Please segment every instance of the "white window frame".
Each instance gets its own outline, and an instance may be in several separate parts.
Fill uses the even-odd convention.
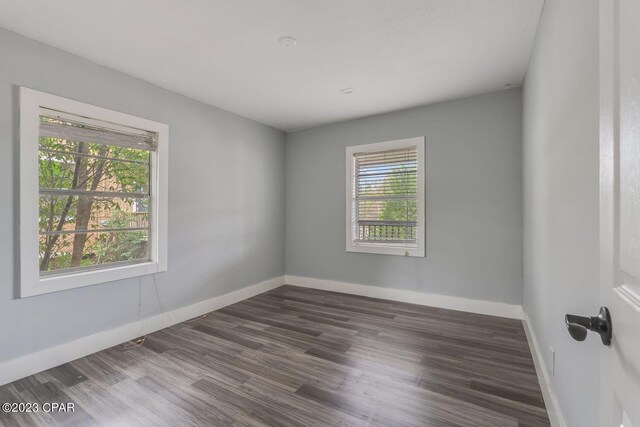
[[[19,244],[20,248],[20,297],[27,297],[129,278],[161,272],[167,270],[168,160],[168,125],[80,102],[27,88],[20,87],[20,142],[19,146],[20,160]],[[39,229],[38,225],[39,201],[38,159],[40,107],[57,110],[93,119],[155,132],[158,136],[157,149],[151,152],[151,187],[150,206],[153,213],[150,219],[150,261],[130,265],[109,267],[101,266],[80,271],[41,277],[39,269]]]
[[[354,252],[419,257],[425,256],[425,164],[425,137],[414,137],[410,138],[346,147],[346,252]],[[354,239],[357,222],[355,215],[355,159],[354,155],[360,153],[377,152],[416,147],[417,163],[417,218],[416,245],[409,245],[382,243],[368,243],[356,242]]]

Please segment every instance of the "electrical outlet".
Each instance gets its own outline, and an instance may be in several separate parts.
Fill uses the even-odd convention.
[[[552,346],[549,346],[550,352],[550,368],[552,378],[554,375],[555,377],[555,351]]]

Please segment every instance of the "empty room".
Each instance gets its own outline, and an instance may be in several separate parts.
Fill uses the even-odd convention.
[[[0,339],[0,426],[467,426],[640,427],[640,0],[0,0]]]

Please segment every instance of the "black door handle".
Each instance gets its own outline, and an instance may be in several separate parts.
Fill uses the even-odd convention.
[[[584,341],[589,330],[599,334],[604,345],[610,345],[612,336],[612,323],[608,308],[601,306],[598,316],[592,317],[587,317],[568,314],[565,317],[565,323],[570,334],[576,341]]]

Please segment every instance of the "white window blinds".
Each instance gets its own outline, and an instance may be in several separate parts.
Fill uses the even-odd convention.
[[[157,147],[157,133],[90,119],[79,116],[47,109],[41,107],[40,136],[87,143],[96,143],[140,150],[155,151]]]
[[[378,243],[410,245],[416,244],[417,230],[417,151],[416,147],[374,152],[354,153],[354,213],[355,220],[354,241],[362,243]]]

